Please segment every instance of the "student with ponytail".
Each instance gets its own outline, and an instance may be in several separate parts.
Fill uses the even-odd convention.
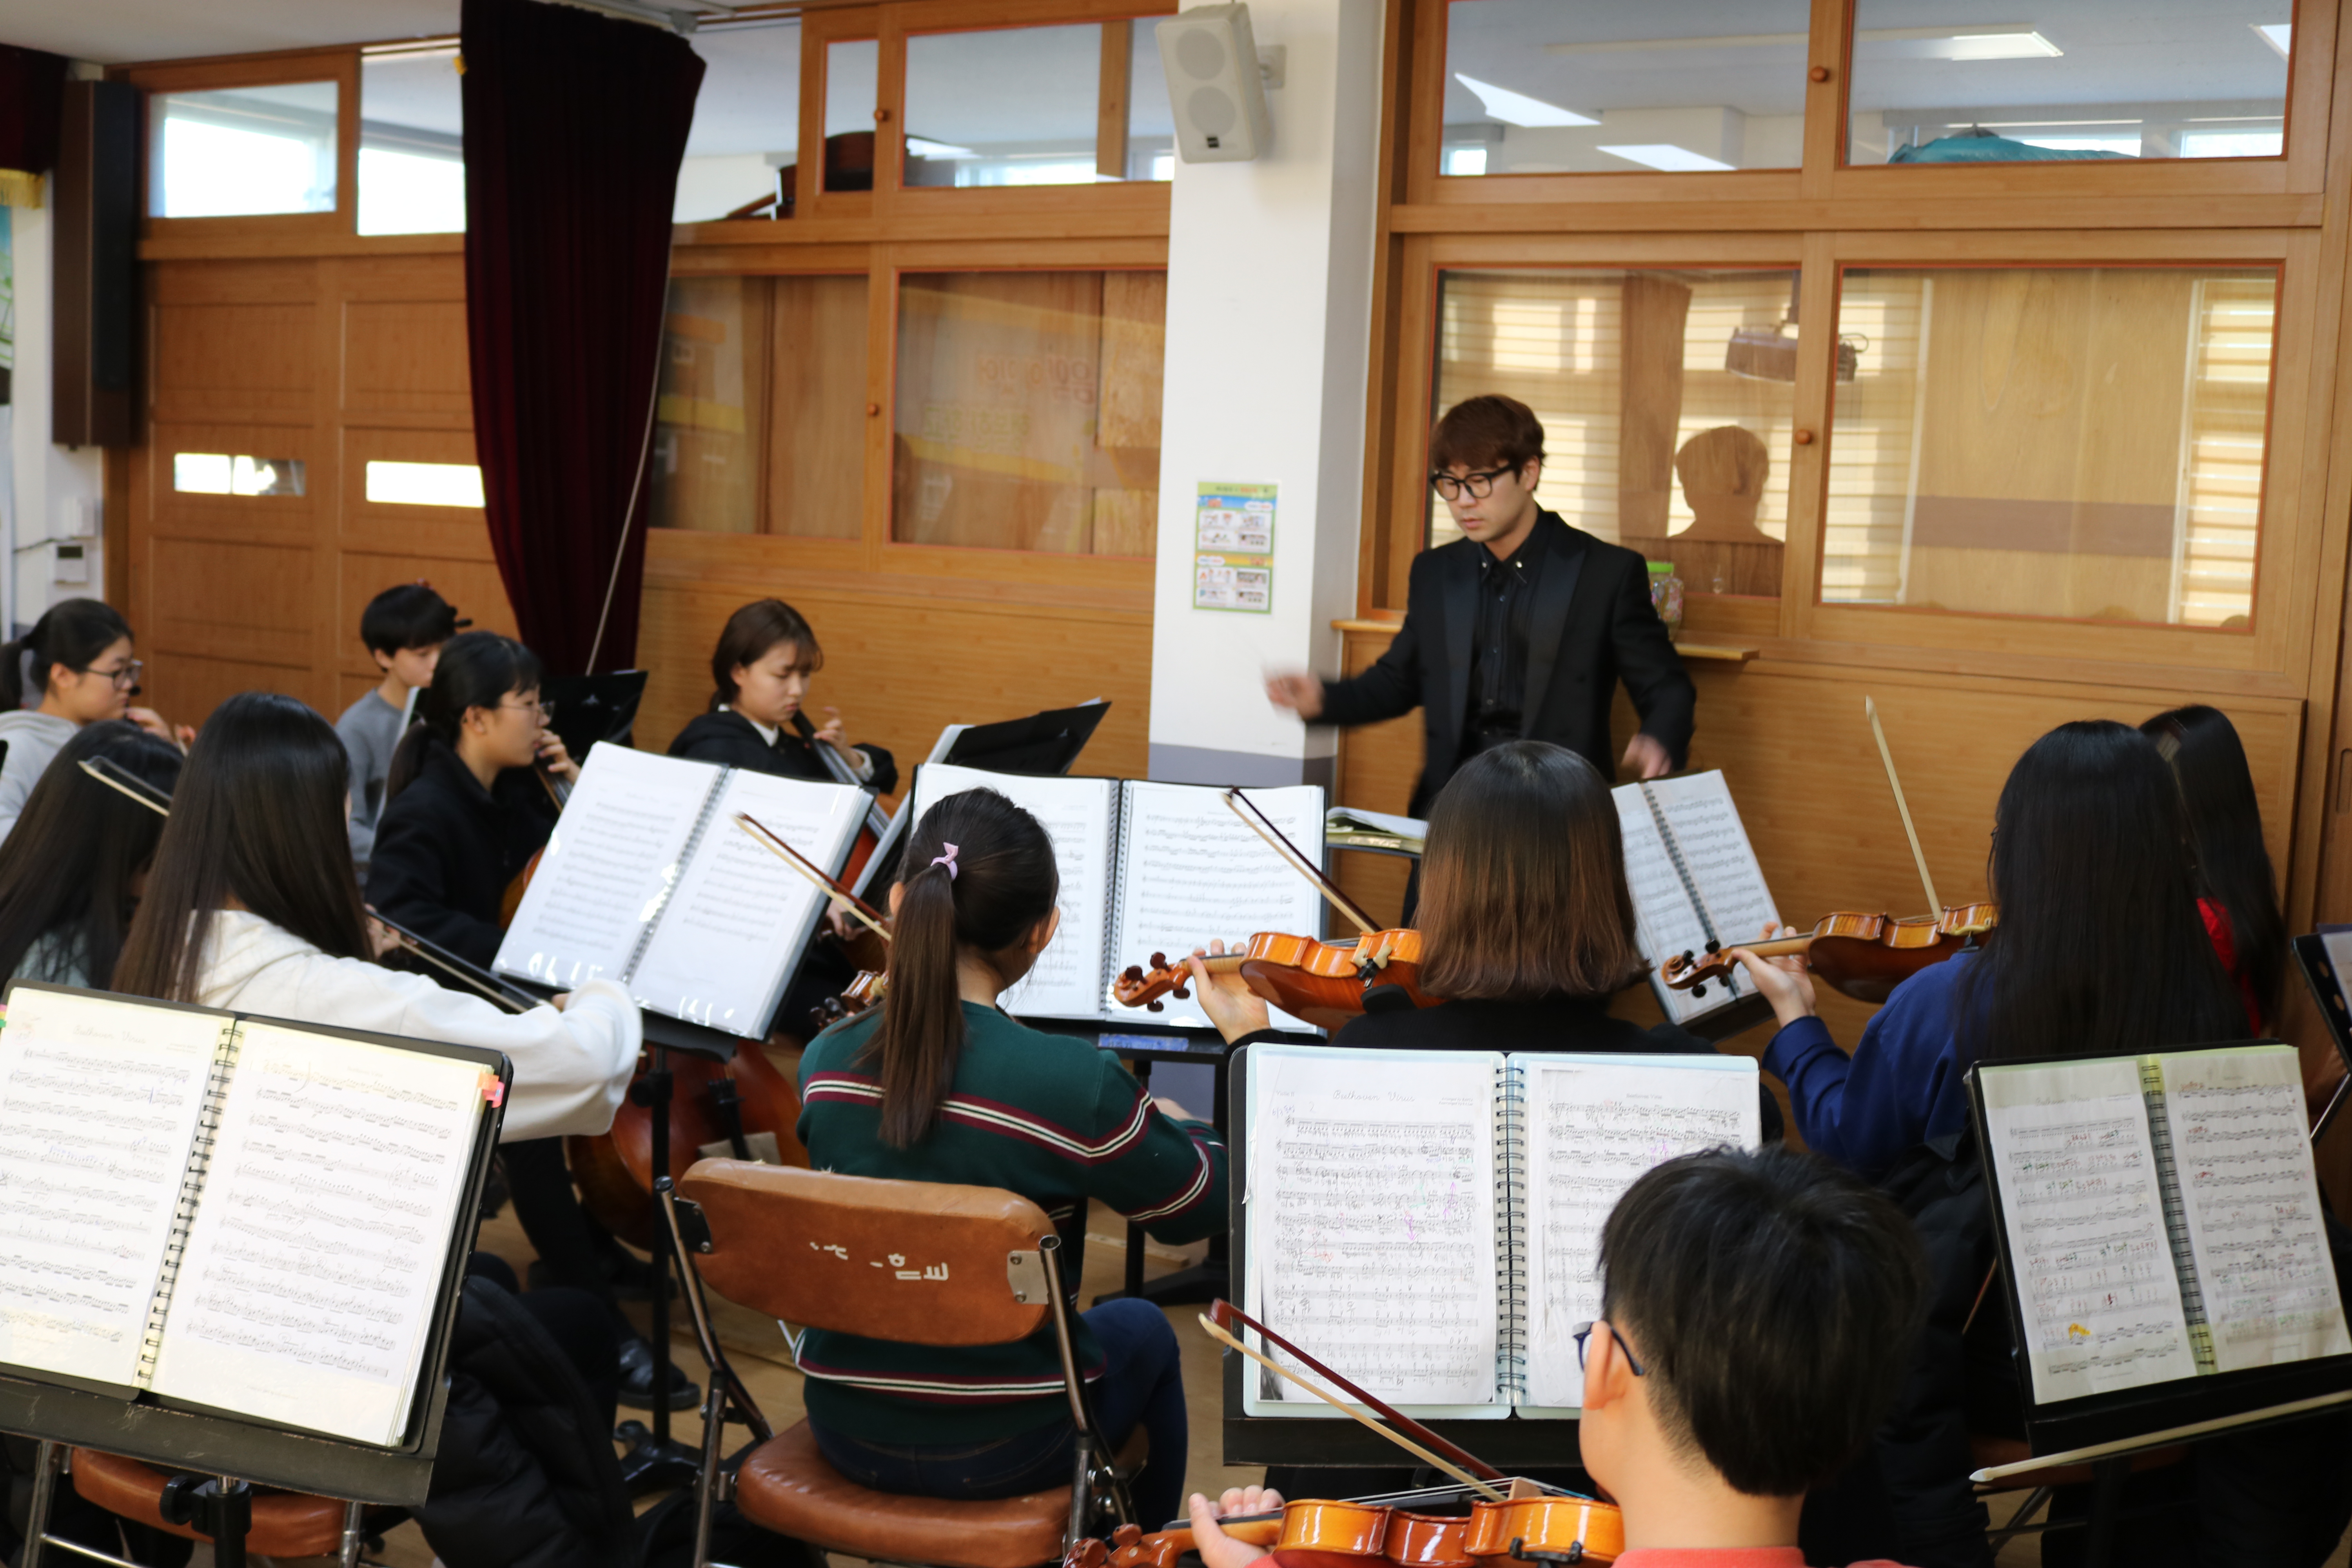
[[[184,749],[194,731],[176,731],[152,710],[131,707],[130,698],[138,692],[142,665],[133,656],[132,630],[118,611],[100,601],[78,597],[53,605],[25,637],[0,646],[0,740],[7,748],[0,766],[0,838],[14,827],[37,782],[63,745],[82,727],[100,721],[124,719]]]
[[[1064,1279],[1074,1299],[1082,1272],[1087,1205],[1097,1198],[1171,1244],[1199,1239],[1224,1227],[1226,1152],[1211,1129],[1150,1096],[1113,1057],[1087,1040],[1029,1030],[1000,1011],[995,1000],[1028,973],[1056,931],[1058,880],[1050,839],[1033,816],[991,790],[971,790],[939,801],[914,827],[890,901],[895,919],[886,1002],[813,1040],[802,1061],[800,1136],[815,1168],[864,1176],[1006,1188],[1032,1199],[1054,1219],[1063,1243]],[[1066,1483],[1074,1438],[1051,1325],[1023,1342],[946,1350],[811,1330],[798,1347],[808,1420],[824,1455],[844,1475],[873,1489],[971,1500],[1013,1496]],[[1147,1301],[1118,1300],[1078,1317],[1076,1347],[1103,1434],[1117,1447],[1139,1426],[1149,1434],[1150,1458],[1133,1489],[1141,1519],[1171,1519],[1181,1495],[1188,1437],[1177,1341],[1161,1310]]]

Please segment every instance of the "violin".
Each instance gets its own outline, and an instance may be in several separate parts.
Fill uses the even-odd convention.
[[[1222,1530],[1237,1539],[1269,1549],[1277,1568],[1370,1568],[1379,1563],[1403,1568],[1475,1568],[1486,1560],[1612,1562],[1624,1551],[1622,1514],[1613,1505],[1593,1499],[1555,1494],[1527,1481],[1515,1481],[1504,1500],[1470,1500],[1467,1515],[1416,1511],[1404,1504],[1469,1501],[1462,1489],[1343,1501],[1303,1500],[1287,1503],[1279,1514],[1248,1515],[1218,1521]],[[1098,1541],[1082,1541],[1065,1560],[1065,1568],[1173,1568],[1196,1544],[1190,1526],[1179,1525],[1149,1535],[1131,1524],[1117,1528],[1108,1547]]]
[[[829,998],[811,1012],[811,1024],[819,1032],[848,1018],[858,1016],[885,999],[887,993],[887,973],[868,970],[860,972],[837,997]]]
[[[1420,990],[1421,937],[1414,930],[1371,931],[1354,940],[1327,942],[1308,937],[1274,932],[1256,932],[1240,950],[1202,959],[1210,973],[1239,973],[1255,994],[1318,1027],[1332,1029],[1365,1011],[1364,994],[1375,985],[1399,986],[1418,1008],[1435,1005],[1440,1000]],[[1129,965],[1113,984],[1114,997],[1123,1005],[1160,1012],[1162,995],[1188,999],[1192,971],[1182,959],[1171,963],[1164,953],[1153,952],[1149,966]]]
[[[1885,1002],[1895,987],[1922,969],[1969,950],[1997,926],[1997,906],[1990,901],[1948,907],[1936,917],[1896,918],[1882,913],[1834,912],[1822,918],[1810,934],[1737,944],[1762,958],[1805,953],[1808,969],[1831,987],[1853,998],[1874,1005]],[[1714,943],[1704,955],[1691,951],[1668,958],[1660,969],[1660,980],[1674,989],[1691,989],[1711,981],[1725,980],[1739,966]]]

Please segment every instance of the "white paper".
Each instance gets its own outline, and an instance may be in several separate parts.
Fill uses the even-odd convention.
[[[2352,1352],[2324,1225],[2310,1147],[2299,1058],[2294,1047],[2281,1045],[2240,1050],[2165,1054],[2154,1058],[2163,1079],[2166,1116],[2199,1289],[2220,1373]]]
[[[919,826],[921,814],[947,796],[974,788],[992,788],[1034,816],[1053,841],[1060,881],[1058,930],[1025,979],[1000,997],[1000,1005],[1016,1016],[1090,1018],[1099,1016],[1118,784],[1115,780],[1004,774],[944,763],[928,763],[919,769],[908,809],[918,814],[908,834]],[[923,868],[905,864],[902,878]]]
[[[2047,1067],[1986,1067],[1978,1074],[1990,1142],[1990,1173],[1999,1184],[2006,1232],[2018,1281],[2034,1402],[2042,1405],[2195,1375],[2197,1369],[2166,1225],[2138,1064],[2128,1058]]]
[[[1376,812],[1359,807],[1341,806],[1329,809],[1325,815],[1327,827],[1336,831],[1370,830],[1412,839],[1425,839],[1428,822],[1405,816]]]
[[[1494,1100],[1497,1055],[1257,1046],[1249,1051],[1245,1299],[1254,1316],[1377,1397],[1408,1411],[1505,1415],[1497,1384]],[[1250,1415],[1336,1415],[1321,1400],[1255,1367],[1244,1377]]]
[[[394,1445],[404,1435],[448,1258],[488,1075],[469,1062],[248,1021],[166,1321],[152,1389],[164,1396],[375,1445]]]
[[[222,1016],[20,987],[14,993],[0,1037],[0,1363],[117,1385],[134,1383],[145,1329],[224,1023]]]
[[[602,745],[593,748],[493,963],[495,970],[569,989],[593,978],[620,979],[642,931],[679,874],[681,856],[720,769],[710,764],[665,757],[620,746]]]
[[[1129,782],[1120,856],[1123,879],[1121,906],[1110,949],[1113,974],[1160,952],[1173,959],[1219,939],[1233,946],[1262,931],[1316,936],[1323,931],[1323,894],[1236,814],[1219,787]],[[1321,865],[1324,797],[1320,786],[1304,785],[1243,791],[1291,844]],[[1181,1027],[1213,1027],[1196,995],[1188,1000],[1163,998],[1164,1011],[1151,1016],[1118,1005],[1107,988],[1099,994],[1103,1017]],[[1276,1027],[1305,1031],[1305,1022],[1274,1008],[1271,1021]]]
[[[872,798],[856,787],[738,770],[730,775],[699,840],[660,912],[653,935],[628,982],[641,1006],[748,1037],[760,1036],[827,901],[823,890],[735,822],[736,813],[747,813],[829,874],[839,875]]]
[[[1621,786],[1612,791],[1621,819],[1628,880],[1636,910],[1638,944],[1655,973],[1671,955],[1706,952],[1709,923],[1723,949],[1759,940],[1764,924],[1779,917],[1722,773],[1709,772]],[[1653,985],[1671,1020],[1678,1024],[1720,1007],[1753,988],[1743,974],[1705,984],[1706,995]],[[1705,910],[1696,910],[1657,827],[1652,799],[1666,821]]]
[[[1558,1409],[1580,1407],[1583,1379],[1572,1335],[1574,1324],[1601,1318],[1601,1282],[1597,1263],[1602,1226],[1628,1187],[1643,1173],[1672,1157],[1717,1147],[1756,1148],[1761,1143],[1758,1064],[1747,1058],[1695,1055],[1630,1057],[1518,1054],[1509,1059],[1521,1082],[1527,1218],[1528,1404]]]

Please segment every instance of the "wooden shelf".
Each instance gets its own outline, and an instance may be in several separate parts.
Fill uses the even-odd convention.
[[[1760,651],[1758,647],[1704,642],[1677,642],[1674,645],[1684,658],[1716,660],[1744,664],[1758,658]],[[1344,618],[1330,622],[1332,628],[1346,634],[1393,634],[1403,625],[1402,620]]]

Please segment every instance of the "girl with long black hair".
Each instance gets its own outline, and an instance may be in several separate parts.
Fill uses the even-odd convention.
[[[417,719],[394,753],[369,867],[368,902],[404,926],[483,967],[491,963],[500,944],[500,902],[510,882],[549,840],[559,812],[536,767],[569,783],[579,771],[547,722],[539,696],[543,669],[538,657],[520,643],[490,631],[467,631],[444,644],[430,684],[419,703]]]
[[[1033,1031],[1001,1012],[996,999],[1028,973],[1056,931],[1058,879],[1051,840],[1033,816],[991,790],[971,790],[939,801],[914,827],[890,901],[895,917],[886,1002],[813,1040],[802,1059],[800,1136],[815,1168],[864,1176],[1010,1188],[1054,1215],[1066,1258],[1063,1278],[1074,1297],[1082,1270],[1087,1204],[1097,1197],[1169,1243],[1197,1239],[1223,1228],[1226,1152],[1210,1129],[1154,1100],[1114,1057],[1086,1040]],[[808,1420],[824,1453],[844,1474],[874,1489],[950,1498],[1004,1498],[1066,1483],[1074,1439],[1052,1325],[1019,1343],[944,1350],[812,1330],[798,1347]],[[1188,1442],[1178,1342],[1159,1307],[1124,1299],[1086,1311],[1076,1321],[1076,1349],[1105,1436],[1116,1447],[1139,1425],[1149,1433],[1150,1455],[1133,1492],[1142,1519],[1171,1519],[1180,1500]]]
[[[80,763],[101,760],[169,795],[180,774],[184,758],[177,745],[118,719],[89,724],[67,741],[26,801],[19,826],[0,846],[0,979],[19,978],[80,986],[103,986],[111,975],[163,827],[164,816],[123,790],[89,775]]]
[[[106,720],[127,719],[163,740],[184,747],[191,732],[176,731],[152,710],[132,707],[129,699],[138,691],[142,666],[134,657],[131,628],[117,610],[95,599],[75,598],[53,605],[24,637],[0,646],[0,739],[7,752],[0,765],[0,837],[12,831],[33,788],[60,748],[82,727]]]
[[[2241,991],[2255,1031],[2276,1026],[2280,1016],[2289,943],[2273,868],[2263,837],[2259,804],[2244,748],[2230,719],[2210,706],[2192,705],[2158,714],[2140,726],[2172,768],[2184,799],[2202,891],[2200,907],[2210,934]]]

